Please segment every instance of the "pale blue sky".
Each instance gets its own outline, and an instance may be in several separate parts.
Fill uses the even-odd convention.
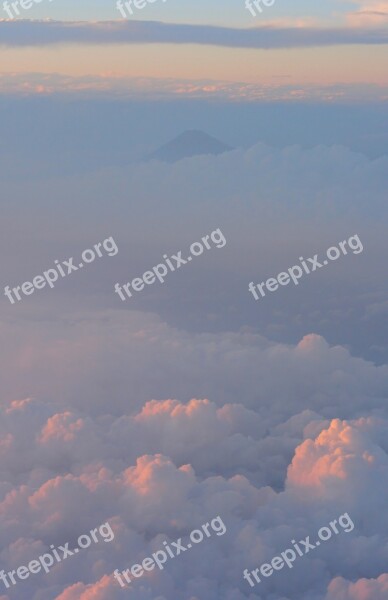
[[[153,4],[149,4],[144,9],[138,10],[135,18],[176,22],[211,23],[246,26],[260,24],[261,19],[267,20],[290,17],[294,18],[311,17],[326,19],[347,11],[352,8],[352,3],[344,0],[326,0],[326,2],[313,2],[306,0],[276,0],[275,5],[264,9],[263,15],[254,19],[245,7],[245,0],[225,0],[221,1],[197,0],[156,0]],[[116,7],[116,0],[40,0],[42,1],[23,13],[24,18],[48,18],[66,20],[104,20],[115,19],[120,16]]]

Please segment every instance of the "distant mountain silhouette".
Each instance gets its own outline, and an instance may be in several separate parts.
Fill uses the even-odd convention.
[[[146,160],[158,160],[164,162],[173,163],[182,159],[200,155],[218,155],[234,149],[213,137],[199,130],[190,130],[181,134],[177,137],[162,146],[154,152],[146,157]]]

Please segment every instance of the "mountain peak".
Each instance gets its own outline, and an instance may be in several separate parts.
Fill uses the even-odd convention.
[[[200,130],[187,130],[179,135],[175,138],[162,146],[146,158],[150,159],[159,160],[163,162],[173,163],[185,158],[201,155],[218,155],[231,150],[231,147],[215,138]]]

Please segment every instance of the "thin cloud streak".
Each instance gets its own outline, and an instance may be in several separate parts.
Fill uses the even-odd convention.
[[[0,96],[14,95],[24,97],[41,95],[49,96],[62,94],[74,98],[94,98],[97,94],[99,98],[136,99],[160,100],[165,99],[195,99],[218,100],[234,102],[294,102],[313,101],[334,103],[355,102],[384,102],[388,96],[388,87],[371,84],[324,85],[260,84],[211,80],[195,80],[172,78],[165,79],[159,78],[112,76],[106,75],[77,77],[55,73],[0,73]]]
[[[44,46],[58,44],[191,44],[260,49],[293,48],[359,44],[364,45],[388,44],[388,30],[381,28],[343,28],[287,27],[264,26],[255,28],[244,29],[210,26],[140,21],[69,22],[51,21],[4,20],[0,22],[0,46]]]

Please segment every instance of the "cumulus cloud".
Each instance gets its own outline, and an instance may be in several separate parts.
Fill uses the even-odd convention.
[[[325,596],[325,600],[386,600],[388,593],[388,574],[384,574],[375,579],[368,580],[364,578],[354,583],[347,581],[340,577],[336,578],[330,583],[327,595]]]
[[[63,408],[80,408],[89,414],[105,412],[108,401],[111,414],[120,414],[124,410],[136,411],[150,399],[178,398],[187,401],[194,397],[209,398],[218,405],[242,403],[248,408],[260,408],[272,424],[276,424],[283,417],[289,418],[304,409],[321,410],[328,417],[358,415],[367,407],[371,411],[381,410],[388,383],[388,370],[386,366],[379,367],[354,357],[343,347],[330,347],[322,337],[314,334],[307,335],[295,346],[270,342],[262,336],[250,332],[193,334],[169,326],[155,315],[133,311],[112,310],[64,315],[53,331],[51,319],[30,323],[13,321],[2,325],[0,336],[7,348],[1,368],[3,383],[3,398],[20,398],[31,396],[59,401]],[[49,429],[42,438],[50,440]]]
[[[10,571],[44,553],[50,545],[75,544],[78,536],[108,520],[116,535],[109,545],[102,542],[53,567],[49,576],[35,575],[5,593],[6,600],[30,600],[117,599],[123,592],[112,576],[113,570],[129,568],[162,547],[163,541],[181,538],[219,514],[227,527],[226,535],[212,538],[173,560],[161,571],[135,581],[125,592],[135,600],[167,600],[174,597],[240,600],[272,598],[289,600],[359,600],[360,593],[383,594],[388,547],[386,517],[388,457],[386,405],[388,370],[351,356],[343,347],[331,347],[322,337],[310,334],[294,346],[271,342],[251,333],[194,335],[168,327],[159,317],[129,312],[113,312],[75,316],[55,333],[40,322],[38,331],[25,329],[18,355],[25,377],[23,385],[32,389],[36,398],[4,402],[1,416],[0,525],[2,533],[0,545],[1,568]],[[289,547],[292,539],[316,538],[318,530],[347,511],[354,524],[354,530],[337,535],[287,570],[278,573],[253,590],[241,576],[245,568],[254,569]],[[8,341],[8,361],[2,364],[2,379],[13,378],[11,363],[17,364],[6,323],[1,332]],[[200,397],[187,396],[203,382]],[[99,378],[110,370],[109,381]]]
[[[116,535],[110,545],[102,542],[54,567],[48,576],[34,575],[7,591],[0,587],[4,600],[116,600],[124,594],[112,577],[113,569],[126,569],[158,550],[165,540],[176,540],[220,514],[228,533],[210,539],[168,563],[165,569],[135,581],[124,593],[134,600],[220,600],[376,600],[385,590],[388,553],[387,526],[387,420],[388,368],[356,357],[346,347],[329,343],[303,323],[305,334],[295,343],[279,343],[250,329],[197,333],[170,325],[158,314],[126,308],[96,309],[77,296],[77,310],[70,310],[70,295],[59,304],[60,288],[49,292],[38,308],[29,303],[7,307],[0,324],[2,393],[0,427],[0,566],[8,571],[30,562],[54,544],[75,543],[78,536],[108,520]],[[34,234],[57,251],[58,235],[68,254],[69,240],[85,248],[85,237],[96,242],[96,223],[90,224],[93,210],[117,211],[116,222],[123,240],[134,240],[141,227],[135,205],[128,203],[128,190],[135,191],[143,212],[157,216],[152,252],[172,237],[174,250],[192,240],[193,222],[202,234],[211,219],[229,211],[230,263],[239,275],[246,262],[254,273],[260,253],[252,241],[263,235],[275,208],[280,217],[269,233],[284,243],[285,219],[300,243],[300,232],[306,232],[317,245],[316,230],[326,229],[334,243],[333,220],[342,220],[347,234],[355,214],[365,228],[387,214],[382,182],[387,158],[374,161],[340,148],[270,150],[261,144],[247,152],[238,150],[216,159],[203,157],[173,165],[145,164],[98,174],[62,184],[54,195],[49,183],[34,189],[48,209],[39,212],[40,229],[29,226],[20,260],[29,276],[44,263],[27,264]],[[318,529],[348,512],[355,528],[335,536],[296,563],[293,569],[279,572],[253,590],[242,576],[244,568],[254,569],[289,547],[292,539],[316,538]],[[370,307],[368,318],[384,313],[384,300],[362,287],[363,298]],[[209,269],[209,289],[216,294],[217,253],[200,269],[199,288],[203,289],[203,270]],[[118,257],[124,256],[119,271],[122,278],[137,267],[123,241]],[[350,261],[346,270],[339,272],[338,281],[348,275],[360,288],[361,273]],[[169,222],[172,213],[181,216],[182,197],[188,205],[185,221],[188,230]],[[243,238],[230,234],[239,230],[241,212],[251,223]],[[86,220],[75,220],[72,211],[83,197]],[[227,299],[228,317],[236,311],[234,283]],[[289,264],[289,249],[285,250],[276,272]],[[23,203],[14,203],[21,212],[31,201],[31,187]],[[106,200],[122,194],[126,202],[107,205]],[[61,230],[53,232],[49,221],[54,213]],[[369,235],[370,248],[378,249],[375,232]],[[12,279],[24,280],[13,263]],[[200,194],[205,185],[214,207]],[[376,266],[371,258],[362,274]],[[322,212],[332,215],[329,224],[322,217]],[[19,251],[20,239],[10,243]],[[165,283],[161,295],[170,293]],[[64,202],[53,202],[63,193]],[[82,284],[74,277],[74,289]]]
[[[0,248],[3,258],[3,285],[17,286],[49,268],[55,260],[75,256],[97,240],[113,234],[120,250],[116,257],[100,261],[60,282],[54,290],[41,290],[13,307],[3,295],[3,318],[20,320],[13,330],[10,353],[15,344],[24,339],[23,324],[34,311],[33,324],[25,330],[39,332],[38,319],[42,324],[42,336],[59,313],[68,314],[69,308],[102,307],[155,311],[171,323],[195,330],[235,330],[246,324],[266,337],[294,341],[315,330],[334,343],[349,344],[352,352],[382,362],[386,361],[384,312],[368,320],[363,318],[369,306],[386,301],[386,285],[381,275],[385,267],[386,232],[383,225],[387,217],[386,188],[387,156],[373,160],[340,146],[307,148],[295,146],[279,149],[258,144],[248,150],[238,149],[219,156],[200,156],[169,165],[153,161],[95,170],[100,158],[92,159],[94,170],[80,175],[54,177],[44,152],[43,169],[48,178],[9,183],[9,178],[30,171],[41,174],[39,152],[32,154],[25,150],[4,153],[4,197],[9,199],[3,225],[14,232],[11,239],[0,238]],[[164,253],[186,252],[191,242],[219,226],[228,240],[225,248],[205,253],[184,270],[172,274],[163,285],[153,285],[123,304],[113,290],[116,282],[126,283],[159,262]],[[299,286],[288,286],[256,303],[247,289],[249,281],[259,283],[297,263],[300,256],[314,256],[357,232],[366,250],[361,255],[349,255],[303,279]],[[83,135],[79,133],[69,146],[59,144],[50,154],[54,170],[72,162],[75,168],[92,168],[84,164]],[[22,386],[23,377],[19,375],[10,397],[24,397],[36,392]],[[131,113],[132,106],[111,124],[120,129]],[[259,118],[265,126],[260,106],[252,107],[252,124]],[[210,395],[193,387],[189,397]],[[183,395],[163,390],[163,398]],[[62,225],[52,236],[52,221]],[[69,124],[76,116],[76,109],[67,115]],[[151,383],[152,374],[143,378],[145,387]],[[153,234],[146,238],[144,232],[150,229],[150,214]],[[84,105],[85,119],[88,123],[89,105]],[[92,211],[98,212],[99,219],[90,221]],[[50,133],[45,141],[51,148],[53,139]],[[97,115],[104,124],[105,109]],[[31,362],[34,355],[27,335]],[[70,384],[72,378],[67,377],[63,390]],[[147,112],[151,119],[155,104]],[[81,370],[78,362],[73,377]],[[299,121],[291,125],[300,131]],[[264,115],[276,117],[275,110]],[[110,105],[112,113],[121,109]],[[83,360],[88,361],[86,345]],[[117,155],[126,157],[119,147]],[[300,115],[309,109],[299,108]]]
[[[12,403],[3,416],[9,430],[15,432],[15,426],[6,419],[18,417],[31,434],[23,448],[34,464],[26,464],[25,472],[13,473],[9,490],[3,492],[0,505],[0,520],[2,532],[0,557],[3,569],[9,570],[38,556],[51,544],[74,543],[78,535],[108,520],[116,535],[109,544],[100,543],[54,567],[49,575],[23,581],[4,598],[72,600],[76,598],[108,600],[124,593],[112,577],[113,569],[129,568],[162,547],[164,540],[184,539],[190,532],[218,514],[228,528],[226,534],[205,540],[201,546],[169,562],[165,569],[133,582],[125,593],[137,600],[166,600],[179,594],[192,598],[216,600],[220,593],[229,600],[272,597],[290,600],[333,600],[382,599],[387,582],[384,573],[388,552],[386,505],[388,457],[386,437],[388,422],[385,416],[329,421],[316,414],[297,415],[271,432],[262,429],[258,413],[239,406],[223,405],[218,409],[207,400],[149,402],[133,417],[87,419],[81,415],[61,414],[32,400]],[[253,569],[290,546],[291,539],[316,538],[319,529],[347,512],[354,527],[348,526],[294,565],[294,569],[280,572],[254,590],[242,578],[243,568]],[[284,473],[282,489],[274,490],[247,468],[246,449],[251,450],[259,471],[277,467],[265,442],[273,435],[289,436],[293,449],[288,474]],[[230,444],[235,454],[233,470],[227,467],[231,454],[224,452],[224,460],[212,456],[223,443]],[[18,455],[21,441],[17,438],[4,454],[5,463]],[[202,462],[198,461],[198,447],[208,447]],[[40,423],[30,419],[32,408],[41,415]],[[187,448],[182,449],[182,439],[187,436]],[[235,434],[241,438],[237,447],[233,441]],[[215,433],[212,441],[210,431],[211,425]],[[215,461],[217,473],[211,474]]]

